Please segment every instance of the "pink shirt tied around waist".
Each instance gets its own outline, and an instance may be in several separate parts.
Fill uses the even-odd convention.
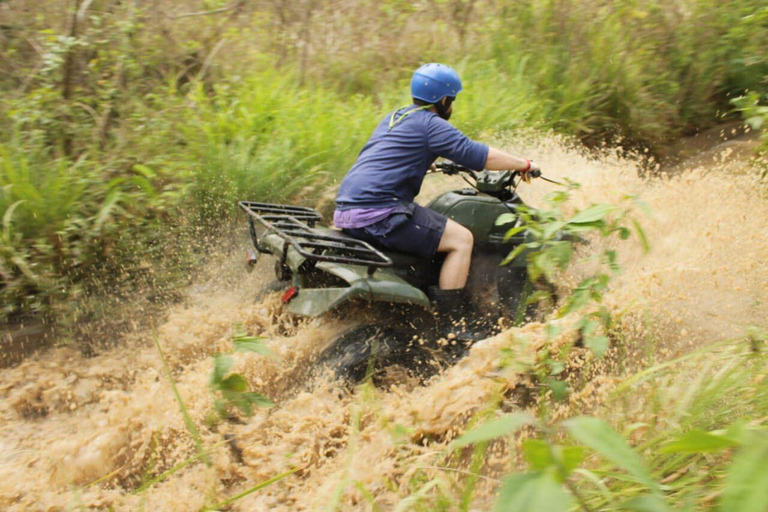
[[[334,225],[338,228],[360,228],[371,225],[388,217],[397,207],[389,207],[387,208],[364,208],[344,210],[335,210],[333,219]]]

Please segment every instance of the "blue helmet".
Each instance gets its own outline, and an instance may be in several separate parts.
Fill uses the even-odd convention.
[[[433,104],[439,102],[443,97],[448,96],[455,97],[462,89],[461,81],[456,71],[450,67],[442,64],[434,63],[430,63],[422,66],[414,72],[411,82],[411,97]]]

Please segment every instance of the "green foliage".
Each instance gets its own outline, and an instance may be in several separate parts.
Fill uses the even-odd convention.
[[[731,100],[731,104],[741,113],[746,122],[751,128],[760,132],[762,142],[760,151],[764,154],[768,154],[768,108],[765,104],[768,100],[768,95],[764,95],[764,100],[762,105],[760,94],[754,91],[750,91],[747,95],[738,97]]]
[[[768,468],[766,468],[765,460],[768,455],[768,437],[765,432],[756,432],[751,438],[750,443],[745,445],[735,458],[727,478],[720,505],[720,511],[738,510],[748,512],[759,512],[768,509]]]
[[[534,425],[545,434],[543,438],[526,439],[522,444],[523,455],[531,471],[526,473],[512,473],[503,480],[495,510],[567,510],[575,499],[583,504],[584,500],[570,479],[585,459],[585,452],[581,446],[558,444],[555,440],[555,432],[540,421],[527,420],[528,424]],[[654,510],[667,510],[657,482],[652,478],[640,456],[628,445],[624,439],[602,420],[590,417],[577,417],[560,423],[555,429],[565,431],[573,438],[607,459],[651,490],[653,498],[658,505]],[[493,433],[498,437],[509,434],[512,429],[502,430],[495,427],[491,429],[487,425],[497,425],[499,421],[493,420],[463,435],[459,440],[489,440],[489,434]],[[451,447],[465,446],[466,442],[456,442]],[[520,415],[512,415],[504,418],[512,418]]]
[[[164,177],[145,165],[136,164],[121,171],[98,166],[85,156],[74,161],[65,157],[46,161],[47,153],[25,154],[0,145],[0,210],[3,214],[3,230],[0,239],[0,293],[4,307],[0,316],[66,307],[66,300],[82,296],[84,279],[101,267],[113,270],[131,268],[152,253],[152,249],[136,252],[136,244],[154,245],[156,249],[162,249],[165,238],[157,229],[166,222],[166,212],[177,206],[181,195],[176,185],[164,183]]]
[[[669,488],[661,485],[648,469],[648,462],[602,419],[584,416],[568,419],[552,427],[547,426],[541,421],[517,413],[491,420],[466,433],[449,447],[455,449],[479,442],[485,442],[512,434],[523,424],[532,425],[542,433],[542,437],[525,439],[522,443],[522,453],[530,471],[523,473],[511,473],[503,479],[494,510],[567,510],[577,501],[584,510],[594,509],[588,502],[589,496],[575,480],[593,473],[582,466],[586,463],[584,448],[578,445],[561,444],[562,434],[566,434],[612,464],[620,473],[608,468],[599,470],[603,477],[640,484],[645,490],[634,490],[635,497],[623,503],[625,509],[660,512],[672,510],[672,501],[663,491]],[[753,512],[763,511],[768,504],[768,496],[765,492],[768,481],[768,470],[763,461],[768,452],[768,438],[764,431],[744,428],[736,424],[726,432],[689,432],[667,444],[665,452],[699,454],[737,447],[741,447],[730,465],[722,491],[719,511],[742,510]],[[618,491],[609,499],[614,502],[622,500],[622,494]]]
[[[369,100],[362,98],[344,98],[326,88],[298,88],[296,80],[290,73],[265,71],[256,77],[216,88],[216,94],[212,99],[199,85],[189,95],[191,106],[188,121],[178,128],[191,154],[186,156],[194,162],[192,196],[201,220],[214,221],[232,214],[237,198],[259,198],[275,202],[286,201],[302,189],[306,200],[311,200],[310,188],[342,175],[352,164],[355,156],[372,130],[376,120],[374,108]],[[321,188],[314,193],[315,197],[327,191]]]
[[[425,60],[454,63],[466,84],[456,104],[455,124],[474,138],[529,125],[574,134],[589,142],[619,136],[650,145],[715,122],[735,107],[756,130],[767,125],[764,102],[768,72],[768,9],[761,0],[672,2],[456,1],[416,2],[364,0],[345,4],[314,2],[312,16],[304,16],[305,2],[246,3],[241,17],[196,16],[172,19],[146,3],[122,2],[78,16],[76,34],[70,28],[73,11],[17,8],[21,2],[4,3],[16,28],[0,27],[0,316],[61,312],[96,289],[120,296],[117,285],[137,281],[149,267],[153,284],[160,279],[159,264],[167,260],[180,275],[211,234],[220,235],[238,199],[312,202],[346,171],[382,113],[406,103],[409,72]],[[665,510],[672,506],[754,511],[766,509],[765,420],[768,403],[765,382],[765,330],[751,328],[745,342],[709,347],[641,370],[620,384],[612,407],[642,399],[660,408],[666,396],[668,411],[648,410],[645,423],[614,431],[605,421],[581,417],[549,426],[543,406],[538,420],[519,412],[497,417],[456,439],[450,450],[479,446],[535,428],[538,436],[521,443],[527,472],[505,476],[497,504],[499,510],[564,510],[577,504],[584,509]],[[525,258],[539,288],[533,297],[556,306],[555,317],[574,315],[581,342],[599,357],[616,337],[602,298],[619,269],[616,250],[591,251],[599,269],[558,300],[554,286],[564,268],[579,258],[578,239],[622,239],[634,234],[646,248],[649,243],[632,213],[633,198],[624,205],[594,205],[568,217],[561,213],[571,190],[551,195],[543,209],[522,211],[530,239],[513,258]],[[268,354],[260,339],[235,331],[233,354],[215,354],[211,383],[220,416],[272,404],[232,370],[237,352]],[[561,352],[541,351],[531,373],[555,399],[566,398],[567,348]],[[454,506],[444,480],[429,477],[401,506],[435,504],[447,510]],[[168,367],[164,367],[198,454],[145,484],[151,485],[208,456]],[[212,507],[218,509],[295,471],[290,470]],[[469,509],[476,475],[471,474],[463,487],[462,508]],[[226,8],[230,2],[207,0],[196,5],[202,9]],[[551,340],[564,329],[552,321],[546,327]],[[472,471],[481,467],[484,450],[474,451]],[[171,1],[166,14],[185,10]]]
[[[580,186],[570,181],[567,188],[548,195],[540,209],[521,205],[514,214],[501,215],[496,222],[500,225],[508,223],[518,215],[523,225],[510,229],[505,236],[506,240],[524,231],[526,238],[502,262],[506,264],[524,257],[530,279],[539,289],[529,297],[529,302],[541,302],[557,308],[554,317],[562,318],[568,315],[575,315],[581,343],[592,351],[597,357],[601,357],[609,347],[608,333],[612,324],[611,314],[601,302],[613,276],[620,274],[616,250],[608,246],[601,251],[589,251],[588,259],[597,263],[596,269],[585,277],[558,302],[556,283],[560,275],[573,261],[578,252],[576,246],[586,242],[591,235],[605,242],[613,238],[628,239],[633,231],[626,225],[631,225],[644,249],[649,250],[648,240],[633,214],[635,208],[647,210],[644,204],[633,196],[625,197],[626,205],[594,204],[568,217],[564,214],[564,207],[570,198],[572,191]],[[556,399],[564,399],[568,392],[567,385],[559,378],[564,367],[562,362],[570,349],[570,345],[557,354],[552,354],[546,349],[539,354],[540,359],[529,371],[550,390]],[[552,339],[561,331],[555,324],[548,324],[548,334]]]
[[[509,474],[501,484],[497,510],[544,510],[577,505],[584,510],[597,510],[620,504],[621,509],[645,511],[666,511],[707,498],[713,486],[720,497],[717,510],[766,510],[768,469],[757,461],[765,457],[766,437],[762,419],[745,424],[746,417],[764,418],[768,405],[768,389],[765,385],[765,331],[757,326],[747,326],[745,337],[708,346],[625,377],[615,393],[614,405],[623,401],[653,404],[653,416],[662,418],[657,425],[631,424],[623,435],[613,430],[605,420],[593,417],[574,417],[552,425],[547,421],[547,394],[539,398],[539,418],[525,423],[539,431],[539,437],[524,439],[520,444],[529,472]],[[509,231],[508,236],[525,231],[528,235],[526,244],[507,259],[526,258],[532,278],[556,280],[562,271],[575,260],[577,237],[588,235],[602,250],[590,250],[597,270],[555,301],[552,287],[542,286],[536,296],[556,306],[545,328],[552,341],[566,328],[561,322],[570,314],[583,344],[599,357],[607,349],[612,326],[611,314],[600,304],[612,277],[620,272],[617,250],[604,242],[611,238],[627,239],[634,232],[642,246],[648,249],[648,241],[632,214],[634,208],[646,209],[636,198],[628,197],[626,206],[598,204],[565,217],[562,212],[575,183],[567,189],[548,196],[545,208],[520,210],[527,225]],[[567,395],[566,382],[560,378],[566,372],[566,359],[573,347],[569,343],[556,352],[544,345],[528,373],[557,400]],[[520,413],[495,419],[462,435],[450,448],[507,436],[517,430]],[[652,429],[637,448],[632,448],[625,437],[639,427]],[[608,465],[586,456],[582,448],[566,443],[566,436],[589,449]],[[659,411],[660,395],[668,391],[673,410]],[[637,397],[639,389],[648,389],[651,396]]]
[[[728,111],[727,97],[748,89],[765,90],[764,76],[768,75],[768,60],[763,50],[768,40],[768,12],[762,2],[755,0],[721,3],[704,0],[692,0],[682,10],[673,2],[610,1],[597,4],[585,2],[546,2],[539,0],[526,0],[521,2],[504,3],[498,18],[499,29],[491,32],[494,60],[500,68],[513,73],[521,59],[528,58],[527,77],[533,83],[545,109],[545,118],[553,120],[557,128],[592,138],[611,132],[649,142],[659,141],[688,127],[711,123],[719,111]],[[510,20],[526,30],[512,30]]]
[[[566,421],[563,425],[574,439],[586,445],[628,473],[655,493],[659,494],[660,490],[658,485],[649,474],[643,461],[627,444],[625,440],[608,425],[605,421],[598,418],[586,417],[577,417]]]
[[[697,429],[693,429],[681,437],[664,446],[661,451],[665,453],[699,453],[715,451],[739,445],[739,441],[731,437],[725,432],[707,432]]]
[[[674,1],[640,5],[636,2],[570,3],[527,0],[520,2],[364,2],[349,2],[341,12],[334,3],[313,5],[310,17],[304,17],[306,4],[288,1],[272,7],[252,2],[217,15],[174,18],[168,12],[183,12],[189,5],[154,6],[119,3],[106,11],[87,1],[77,17],[70,9],[8,7],[20,30],[4,30],[0,62],[0,142],[2,146],[0,214],[5,220],[0,261],[2,316],[45,311],[63,319],[75,313],[63,311],[95,291],[141,280],[147,266],[155,271],[148,285],[181,281],[177,268],[194,264],[204,252],[199,241],[218,235],[240,199],[312,202],[326,193],[346,170],[383,113],[407,102],[410,71],[423,60],[449,61],[459,69],[467,86],[456,104],[455,124],[473,138],[526,126],[551,128],[593,141],[617,135],[648,143],[711,123],[730,108],[726,100],[749,91],[765,92],[768,10],[757,0],[722,3],[694,0],[681,9]],[[569,245],[553,243],[537,266],[544,275],[556,273],[560,263],[571,258]],[[586,284],[577,300],[600,291],[600,281]],[[213,0],[198,6],[203,10],[230,5]],[[390,30],[411,22],[420,24],[420,30]],[[589,342],[600,352],[605,340],[595,337]]]
[[[531,416],[525,413],[514,413],[491,420],[485,423],[480,427],[475,429],[468,433],[464,434],[455,440],[450,446],[455,449],[463,447],[472,444],[491,440],[502,436],[511,434],[526,425],[535,423],[535,419]]]
[[[274,403],[261,394],[250,390],[247,380],[240,373],[230,373],[235,361],[233,355],[216,353],[213,357],[214,366],[209,383],[212,390],[221,396],[214,401],[215,410],[221,418],[229,418],[229,409],[233,407],[239,409],[244,415],[250,417],[253,413],[253,407],[272,407]],[[235,346],[235,352],[241,353],[246,352],[252,352],[264,355],[273,355],[263,344],[263,338],[249,336],[240,326],[236,326],[232,341]]]
[[[498,512],[529,511],[555,512],[568,510],[573,500],[569,494],[565,492],[552,473],[543,471],[533,473],[515,474],[505,476],[494,510]]]
[[[735,360],[717,371],[717,378],[709,380],[702,374],[698,387],[689,387],[681,400],[692,408],[680,414],[700,420],[706,418],[731,425],[721,430],[703,430],[700,426],[687,429],[675,437],[665,432],[639,449],[634,448],[603,419],[585,416],[572,418],[551,425],[547,420],[546,395],[539,400],[539,419],[523,421],[520,413],[499,417],[464,434],[450,446],[456,449],[472,443],[488,443],[492,437],[506,437],[524,425],[533,426],[541,435],[525,439],[520,444],[529,472],[509,474],[501,483],[496,510],[565,510],[577,504],[582,510],[596,510],[613,503],[629,510],[668,511],[691,496],[684,480],[672,488],[659,476],[672,474],[685,464],[690,468],[709,454],[737,449],[721,491],[720,510],[764,510],[766,497],[764,490],[768,469],[756,466],[759,457],[746,447],[756,445],[762,455],[766,434],[759,428],[747,428],[738,419],[738,410],[751,407],[768,407],[764,386],[756,394],[754,382],[747,393],[749,400],[737,399],[742,406],[734,409],[723,398],[723,392],[732,393],[752,378],[741,363]],[[616,250],[604,243],[610,238],[628,239],[634,230],[641,244],[648,250],[648,241],[632,214],[634,207],[646,208],[634,198],[628,197],[626,207],[598,203],[566,217],[562,212],[571,192],[578,185],[570,184],[568,189],[548,196],[545,208],[520,210],[525,226],[509,230],[508,237],[524,231],[528,234],[525,245],[515,250],[507,259],[526,258],[532,279],[547,280],[537,296],[557,306],[545,328],[551,340],[562,332],[563,326],[555,323],[569,315],[576,316],[574,326],[579,330],[583,344],[599,357],[608,348],[611,315],[600,304],[612,277],[621,271]],[[578,253],[574,246],[585,233],[599,238],[601,251],[591,251],[597,270],[555,302],[554,288],[546,285],[549,280],[557,279]],[[537,382],[550,390],[554,399],[561,399],[567,392],[565,381],[560,380],[571,345],[567,344],[556,354],[546,347],[539,349],[536,362],[528,370]],[[764,376],[763,331],[750,325],[745,339],[753,358],[758,388]],[[639,372],[636,378],[630,378],[619,388],[623,394],[654,373],[679,368],[673,361]],[[594,470],[595,458],[585,456],[584,448],[564,442],[567,436],[609,463]],[[608,480],[613,484],[594,493],[584,478],[596,482]],[[690,360],[717,349],[711,346],[683,357]],[[649,446],[658,446],[656,452],[649,452]]]
[[[199,457],[209,466],[211,465],[210,458],[205,449],[198,430],[182,398],[167,362],[164,354],[160,345],[159,340],[153,326],[152,330],[154,342],[160,356],[164,370],[168,379],[181,412],[188,432],[193,439],[195,443]]]
[[[244,491],[213,505],[204,507],[202,510],[207,511],[216,511],[228,506],[236,501],[283,479],[305,468],[299,467],[281,473]]]

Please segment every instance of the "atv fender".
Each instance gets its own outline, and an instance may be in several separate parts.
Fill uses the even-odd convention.
[[[386,302],[403,303],[418,305],[426,309],[431,309],[431,304],[426,294],[417,288],[411,285],[387,269],[378,269],[370,276],[367,267],[363,266],[343,264],[328,262],[317,262],[316,269],[329,273],[349,283],[349,287],[311,288],[300,288],[298,293],[288,304],[288,310],[294,314],[313,317],[319,316],[345,302],[355,299]]]

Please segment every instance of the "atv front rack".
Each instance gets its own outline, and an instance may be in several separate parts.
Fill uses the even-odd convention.
[[[312,208],[286,205],[242,201],[237,204],[248,214],[252,239],[256,248],[262,252],[266,252],[259,246],[254,223],[255,220],[269,232],[279,236],[302,257],[311,262],[326,261],[330,262],[366,266],[369,274],[373,274],[377,268],[390,267],[393,261],[364,241],[346,237],[327,234],[313,228],[316,222],[322,219],[321,214]],[[285,250],[282,255],[276,255],[285,259]]]

